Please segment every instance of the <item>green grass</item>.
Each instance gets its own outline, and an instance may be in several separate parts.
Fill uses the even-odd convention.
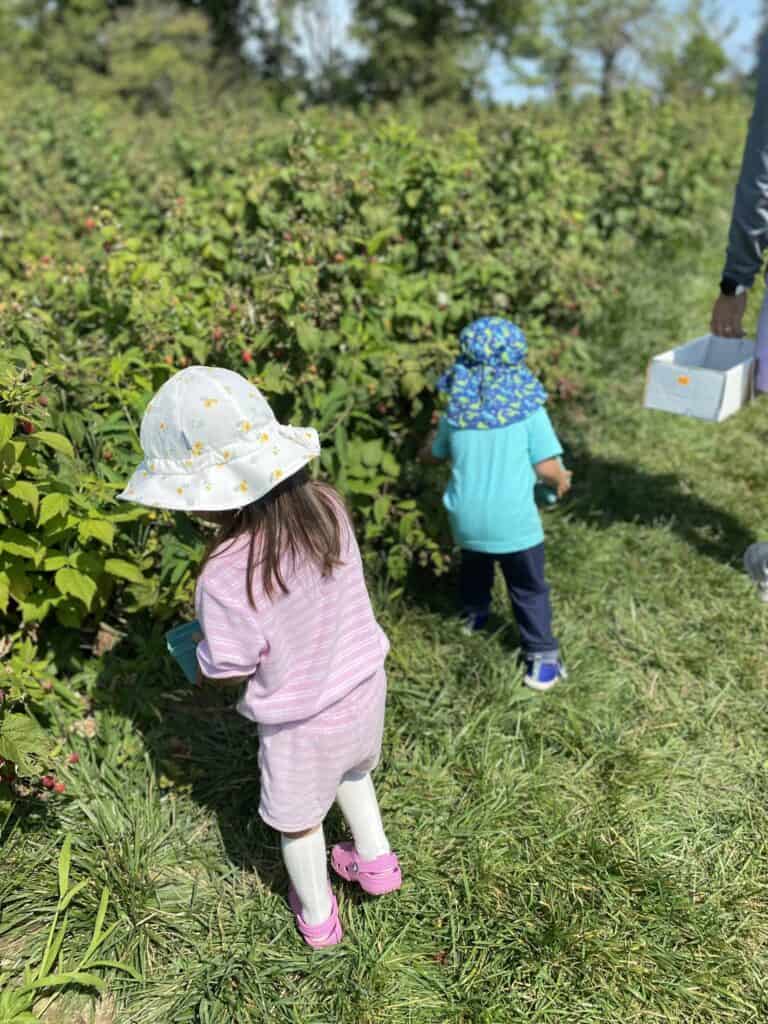
[[[311,953],[300,942],[285,904],[285,879],[276,835],[258,821],[256,742],[252,730],[209,696],[189,696],[163,659],[158,636],[130,641],[91,673],[98,735],[68,738],[83,758],[67,777],[71,800],[51,802],[42,816],[23,818],[6,837],[0,881],[0,958],[7,969],[38,949],[55,901],[57,851],[65,832],[73,834],[73,877],[93,880],[71,911],[68,943],[86,943],[102,884],[112,893],[112,955],[133,962],[145,978],[141,984],[109,974],[109,999],[94,1018],[84,994],[69,994],[50,1010],[47,1020],[132,1024],[223,1024],[264,1021],[328,1024],[531,1021],[537,1024],[627,1024],[764,1021],[768,1016],[768,817],[766,813],[766,619],[739,567],[743,547],[768,530],[766,399],[719,427],[642,411],[643,370],[648,354],[701,330],[718,271],[682,260],[639,286],[604,341],[590,394],[562,414],[558,423],[577,473],[572,499],[547,517],[549,562],[558,627],[571,672],[570,682],[543,698],[523,690],[514,659],[514,636],[500,592],[498,629],[489,638],[461,638],[449,618],[450,587],[416,589],[404,601],[381,601],[380,616],[392,639],[391,689],[384,761],[376,778],[388,831],[404,865],[402,892],[376,902],[340,888],[346,942],[333,952]],[[343,832],[337,814],[326,824],[329,843]]]

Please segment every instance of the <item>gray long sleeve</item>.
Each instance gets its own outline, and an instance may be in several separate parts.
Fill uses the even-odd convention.
[[[739,179],[737,184],[729,233],[724,275],[745,287],[751,286],[762,265],[763,254],[768,246],[768,31],[760,41],[757,93],[748,131]]]

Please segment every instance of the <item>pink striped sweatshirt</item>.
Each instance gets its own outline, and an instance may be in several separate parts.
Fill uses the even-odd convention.
[[[248,536],[242,537],[210,559],[197,581],[196,610],[205,637],[196,650],[202,673],[212,680],[244,675],[249,681],[237,708],[245,717],[262,724],[280,724],[308,719],[333,705],[383,666],[390,644],[375,618],[364,578],[359,549],[345,511],[339,506],[342,523],[342,565],[325,579],[313,565],[305,563],[294,567],[286,560],[281,568],[290,593],[276,592],[270,600],[263,592],[258,567],[253,582],[255,609],[248,603],[246,591]]]

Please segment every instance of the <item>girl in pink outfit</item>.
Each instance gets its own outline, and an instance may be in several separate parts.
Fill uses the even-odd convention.
[[[217,526],[197,582],[196,608],[203,635],[197,653],[201,677],[219,684],[242,686],[237,710],[258,725],[261,784],[260,817],[281,833],[282,852],[291,884],[289,900],[302,936],[312,947],[335,945],[343,937],[337,903],[328,878],[323,820],[336,799],[354,838],[333,848],[330,861],[336,874],[375,895],[393,891],[401,885],[400,866],[384,832],[371,776],[380,756],[386,695],[385,660],[389,643],[375,619],[366,587],[359,550],[342,500],[329,486],[312,481],[306,465],[321,452],[316,431],[280,425],[259,390],[234,372],[193,366],[173,376],[150,402],[141,425],[141,442],[145,458],[121,497],[151,506],[184,510]]]

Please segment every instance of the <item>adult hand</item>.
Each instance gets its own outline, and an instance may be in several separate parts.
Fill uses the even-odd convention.
[[[713,334],[724,337],[741,338],[743,335],[742,322],[747,302],[747,292],[732,296],[720,294],[714,305],[711,320],[711,330]]]

